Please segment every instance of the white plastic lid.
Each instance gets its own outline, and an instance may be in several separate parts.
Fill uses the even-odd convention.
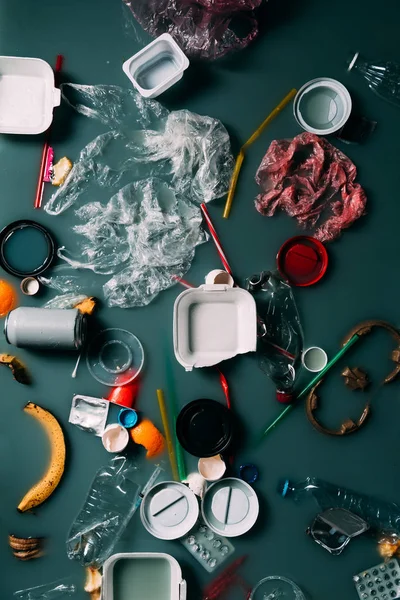
[[[352,103],[350,95],[348,91],[342,83],[330,78],[318,78],[308,82],[300,88],[296,96],[294,102],[294,115],[297,121],[301,126],[305,130],[318,135],[325,135],[333,133],[341,129],[349,119],[352,107]]]
[[[202,505],[202,514],[206,523],[214,532],[227,537],[234,537],[242,535],[251,529],[257,519],[259,512],[259,504],[257,496],[253,488],[243,481],[236,478],[226,478],[211,485],[208,489],[204,497]]]
[[[160,539],[169,540],[177,539],[187,534],[194,526],[198,520],[199,512],[199,507],[197,499],[194,493],[185,485],[181,483],[172,481],[168,481],[157,484],[147,492],[143,499],[140,510],[141,519],[144,526],[152,535]]]

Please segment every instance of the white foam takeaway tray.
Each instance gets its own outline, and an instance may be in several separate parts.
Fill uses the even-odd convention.
[[[202,285],[197,288],[189,289],[181,293],[175,301],[173,330],[175,355],[178,361],[188,372],[195,367],[203,367],[215,365],[234,356],[256,350],[257,337],[256,328],[256,304],[251,294],[245,290],[237,287],[233,288],[227,285]]]
[[[41,59],[35,58],[0,56],[0,133],[15,134],[38,134],[47,130],[53,120],[53,107],[60,105],[60,90],[55,87],[54,74],[50,65]]]

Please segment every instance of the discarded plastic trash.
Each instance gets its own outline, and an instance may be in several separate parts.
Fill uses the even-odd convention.
[[[286,600],[306,600],[304,595],[300,588],[292,581],[286,577],[278,576],[269,576],[259,581],[252,591],[249,600],[276,600],[283,598]]]
[[[382,563],[368,569],[354,576],[353,579],[360,600],[391,600],[400,597],[400,565],[396,559],[392,559],[389,563]]]
[[[39,280],[34,277],[26,277],[21,281],[20,288],[23,294],[26,295],[31,296],[37,294],[39,290],[40,286]]]
[[[55,87],[55,82],[53,70],[48,63],[40,59],[36,58],[5,56],[0,56],[0,133],[15,134],[37,134],[42,133],[48,129],[53,119],[53,108],[59,106],[61,98],[59,89]]]
[[[318,240],[310,236],[295,236],[286,241],[281,247],[277,255],[277,267],[282,276],[291,285],[304,287],[317,283],[325,274],[328,264],[328,255],[325,246]]]
[[[330,211],[330,216],[315,230],[314,237],[323,242],[331,241],[339,236],[342,230],[346,228],[365,213],[366,195],[362,187],[355,180],[357,173],[356,168],[350,159],[326,140],[306,131],[291,140],[273,140],[256,173],[256,181],[262,189],[256,200],[256,209],[262,214],[271,218],[279,207],[289,215],[296,218],[300,226],[309,228],[317,226],[323,213]]]
[[[339,487],[320,479],[312,477],[308,477],[304,480],[294,484],[287,480],[283,480],[279,485],[278,491],[282,496],[297,500],[311,495],[316,501],[322,510],[326,510],[333,507],[339,508],[343,508],[357,515],[367,522],[373,532],[377,533],[382,532],[390,533],[394,532],[400,535],[400,508],[397,504],[383,501],[368,495],[358,493],[343,487]]]
[[[256,330],[256,306],[253,298],[247,291],[237,287],[233,288],[228,285],[213,284],[185,290],[177,298],[174,305],[173,326],[174,348],[175,355],[179,363],[188,371],[201,367],[212,366],[240,354],[255,351],[257,343]]]
[[[397,106],[400,106],[400,64],[393,61],[373,60],[370,61],[358,52],[356,52],[349,61],[348,71],[354,70],[362,75],[366,80],[370,89],[381,98]]]
[[[139,383],[138,378],[129,383],[123,384],[124,377],[121,375],[121,385],[118,385],[112,389],[110,393],[107,397],[107,400],[112,403],[128,408],[133,408],[135,404],[138,392],[139,387]]]
[[[154,98],[158,96],[168,89],[182,78],[184,70],[188,69],[189,61],[178,45],[168,33],[164,33],[133,56],[124,63],[122,69],[142,96],[148,98]]]
[[[253,488],[242,480],[235,478],[224,478],[210,485],[205,494],[201,506],[203,519],[210,529],[219,535],[223,535],[226,537],[236,537],[242,535],[251,529],[257,520],[259,512],[259,504],[257,495]]]
[[[146,493],[141,504],[140,511],[141,520],[146,530],[152,535],[160,539],[167,540],[179,539],[186,535],[194,526],[198,520],[199,512],[199,507],[197,498],[193,492],[185,485],[179,482],[170,481],[166,481],[157,484]]]
[[[303,365],[308,371],[317,373],[321,371],[327,364],[328,360],[326,352],[320,347],[312,346],[303,351],[301,359]]]
[[[110,557],[104,565],[103,586],[103,597],[110,600],[118,598],[121,590],[131,590],[134,595],[141,600],[186,600],[186,582],[182,577],[181,569],[176,559],[168,554],[155,552],[119,553]]]
[[[303,85],[298,92],[294,100],[293,109],[294,115],[298,123],[302,128],[311,133],[321,135],[327,135],[338,131],[343,128],[350,116],[352,108],[352,101],[349,93],[345,86],[340,82],[330,78],[318,78],[310,81]]]
[[[55,243],[52,236],[48,230],[39,223],[26,219],[13,222],[9,224],[0,231],[0,264],[3,269],[9,273],[18,277],[24,278],[30,276],[36,276],[42,273],[50,267],[55,257],[56,249]]]
[[[138,415],[136,411],[130,408],[124,408],[119,411],[118,416],[118,423],[125,428],[129,429],[135,426],[138,420]]]
[[[240,466],[239,471],[239,477],[244,481],[249,484],[255,483],[259,477],[259,473],[258,468],[253,463],[247,463]]]
[[[69,558],[77,560],[84,566],[91,566],[99,568],[111,554],[124,530],[140,503],[140,486],[136,481],[139,477],[137,467],[124,456],[115,456],[108,465],[99,469],[90,487],[87,497],[81,510],[74,521],[69,532],[67,540],[67,553]],[[160,472],[160,468],[156,468],[150,478],[152,485]]]
[[[312,524],[306,531],[313,539],[317,543],[330,553],[334,555],[340,555],[351,539],[360,535],[369,529],[369,525],[362,519],[353,513],[343,508],[330,508],[322,513],[317,515]]]
[[[119,424],[115,423],[116,424],[111,424],[106,427],[102,435],[102,442],[104,447],[108,452],[113,453],[117,453],[121,452],[125,449],[128,444],[129,440],[129,434],[126,428]]]
[[[232,543],[227,539],[220,535],[216,535],[205,523],[201,518],[200,518],[195,527],[190,531],[188,535],[180,540],[183,545],[198,562],[210,573],[221,566],[233,553],[235,549]]]
[[[293,390],[298,370],[301,365],[300,359],[303,348],[303,334],[299,316],[291,288],[277,273],[265,271],[255,275],[247,280],[247,288],[256,300],[257,311],[258,339],[257,349],[259,356],[260,368],[273,380],[277,387],[276,394],[278,402],[289,403],[293,400]]]
[[[179,482],[179,475],[176,454],[174,444],[174,440],[168,417],[167,408],[164,393],[162,389],[157,389],[157,398],[158,402],[163,425],[164,433],[166,439],[168,455],[172,474],[174,480]]]
[[[69,422],[80,428],[95,434],[97,436],[102,436],[106,425],[109,407],[109,402],[103,399],[80,395],[73,395],[71,410],[69,417]]]
[[[101,134],[83,149],[64,184],[60,186],[44,208],[51,215],[60,214],[78,201],[82,204],[76,213],[78,222],[73,229],[78,236],[78,252],[73,255],[65,249],[59,249],[58,254],[72,269],[90,269],[96,274],[109,276],[105,283],[102,277],[103,292],[108,305],[122,307],[143,306],[152,301],[159,292],[175,284],[177,277],[183,277],[190,267],[196,246],[206,241],[207,237],[202,228],[202,220],[198,205],[224,195],[228,189],[233,163],[228,133],[219,121],[183,110],[170,112],[154,100],[144,99],[135,91],[112,86],[64,86],[63,95],[76,110],[109,126],[112,130]],[[110,199],[104,203],[91,200],[97,187],[110,189]],[[56,286],[64,274],[52,277],[51,286]],[[83,282],[74,281],[75,289],[85,292]],[[122,176],[132,182],[121,187]]]
[[[74,595],[78,588],[67,578],[42,585],[14,592],[13,597],[17,600],[56,600],[66,598]]]
[[[145,31],[154,37],[166,32],[170,33],[185,53],[191,57],[206,59],[217,59],[235,50],[245,48],[258,35],[258,22],[252,10],[261,4],[261,0],[201,0],[200,2],[176,0],[123,0]],[[242,36],[237,34],[235,25],[240,20],[244,27]]]
[[[225,596],[231,587],[238,586],[242,587],[241,579],[238,575],[237,572],[241,565],[242,565],[248,556],[244,555],[234,561],[229,565],[216,577],[207,585],[204,591],[202,600],[217,600]],[[249,598],[249,594],[246,593],[246,598]]]
[[[10,312],[7,316],[4,327],[4,333],[7,342],[18,347],[29,347],[37,349],[49,349],[54,351],[73,350],[79,350],[84,346],[86,339],[86,316],[76,309],[54,309],[31,307],[18,307]]]

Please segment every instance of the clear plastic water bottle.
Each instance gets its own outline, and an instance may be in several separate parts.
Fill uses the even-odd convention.
[[[378,96],[387,101],[400,107],[400,64],[392,61],[369,61],[357,52],[349,61],[348,71],[358,71],[367,81],[371,90],[375,92]]]
[[[352,491],[346,488],[340,487],[317,478],[309,477],[302,481],[294,484],[287,480],[280,482],[278,490],[283,497],[292,497],[295,501],[308,496],[313,496],[322,510],[334,507],[344,508],[364,519],[369,525],[371,529],[378,533],[393,533],[400,536],[400,508],[397,504],[383,501],[370,496]]]
[[[145,491],[154,484],[160,473],[161,469],[156,467],[141,494],[141,486],[136,482],[138,475],[138,468],[124,456],[116,456],[109,465],[101,468],[97,473],[91,486],[84,504],[71,527],[67,540],[67,553],[69,558],[78,560],[83,566],[101,567],[104,562],[112,553],[115,546],[140,503]]]
[[[258,351],[260,358],[260,368],[275,382],[277,389],[277,398],[280,402],[289,403],[293,398],[293,388],[300,364],[300,360],[303,347],[303,335],[299,316],[291,287],[276,273],[265,271],[250,277],[247,282],[247,289],[253,295],[257,305],[258,325]]]

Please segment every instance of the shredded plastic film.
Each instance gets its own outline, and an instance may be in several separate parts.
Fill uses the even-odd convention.
[[[90,270],[99,275],[110,276],[103,285],[103,292],[109,306],[129,307],[146,305],[162,290],[174,285],[177,277],[182,277],[190,267],[196,246],[206,241],[199,204],[224,195],[228,190],[233,164],[228,133],[219,121],[184,110],[169,112],[154,100],[146,100],[132,90],[127,90],[113,86],[75,86],[68,84],[62,88],[64,97],[79,112],[117,129],[100,135],[83,149],[64,184],[56,191],[44,208],[49,214],[58,215],[79,202],[80,207],[74,211],[79,222],[72,229],[79,237],[78,249],[74,253],[64,248],[58,249],[58,255],[73,269]],[[61,273],[44,282],[61,293],[83,292],[83,286],[69,274]],[[118,190],[105,203],[96,198],[96,185],[99,192]],[[126,177],[130,183],[120,187],[124,182]]]
[[[306,132],[297,136],[292,140],[273,140],[256,173],[256,182],[260,185],[262,192],[256,197],[256,209],[265,216],[273,216],[278,208],[295,217],[301,226],[311,228],[317,225],[324,213],[330,213],[324,223],[320,224],[313,235],[318,239],[325,242],[333,240],[339,236],[342,230],[348,227],[365,213],[366,197],[365,191],[355,180],[357,173],[354,163],[325,139]]]
[[[63,579],[42,585],[14,592],[13,597],[19,600],[56,600],[66,598],[72,596],[77,591],[76,586],[71,583],[68,579]]]
[[[217,59],[235,50],[245,48],[258,35],[258,22],[253,10],[261,4],[261,0],[136,0],[123,0],[145,31],[156,37],[166,32],[172,36],[188,56],[205,59]]]

